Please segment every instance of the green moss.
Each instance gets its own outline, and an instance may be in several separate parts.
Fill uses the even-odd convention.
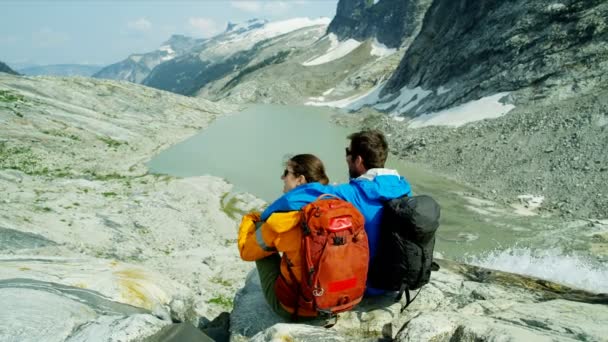
[[[47,172],[49,170],[41,167],[39,158],[35,155],[30,147],[14,146],[10,147],[4,142],[0,142],[0,169],[9,169],[18,170],[30,175]]]
[[[122,145],[129,145],[125,142],[123,142],[110,138],[112,137],[104,136],[100,136],[102,137],[98,137],[98,139],[105,143],[108,147],[116,149]]]
[[[12,91],[4,90],[0,90],[0,102],[8,103],[19,102],[25,102],[25,97],[21,95],[13,93]]]
[[[43,130],[42,133],[58,137],[67,138],[76,141],[81,141],[80,137],[77,136],[73,134],[60,130]]]
[[[221,285],[227,287],[231,286],[232,284],[231,282],[220,277],[214,277],[210,279],[210,282]]]
[[[117,196],[117,193],[113,192],[104,192],[101,194],[105,197],[113,197]]]
[[[236,204],[238,203],[238,199],[234,197],[227,199],[227,198],[230,194],[231,193],[226,193],[224,194],[223,194],[220,200],[221,206],[221,210],[229,217],[233,219],[235,219],[243,215],[243,212],[237,208]]]
[[[233,302],[232,298],[227,297],[223,295],[219,295],[219,296],[212,298],[209,301],[208,299],[208,303],[220,305],[227,308],[231,308],[233,306]]]
[[[96,180],[102,181],[115,180],[122,180],[127,178],[129,177],[125,176],[116,173],[104,174],[99,174],[95,171],[91,170],[85,170],[84,173],[88,175],[92,178]]]

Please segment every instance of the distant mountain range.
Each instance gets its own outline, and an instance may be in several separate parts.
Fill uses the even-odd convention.
[[[229,23],[223,33],[209,39],[195,39],[182,36],[174,36],[159,49],[145,54],[132,55],[127,59],[109,66],[92,76],[98,78],[104,78],[130,81],[169,91],[186,95],[194,95],[200,89],[210,82],[218,80],[233,72],[245,67],[258,56],[262,42],[306,28],[321,28],[320,34],[315,34],[311,44],[323,34],[330,21],[329,18],[310,19],[306,18],[296,18],[283,21],[274,22],[258,19],[253,19],[240,24]]]
[[[0,72],[8,73],[10,74],[17,75],[19,74],[12,69],[6,64],[0,61]]]
[[[105,67],[92,75],[94,78],[98,78],[120,80],[124,80],[136,83],[141,83],[157,65],[171,60],[191,50],[194,46],[202,44],[205,40],[192,38],[181,35],[173,35],[170,39],[163,43],[160,48],[152,52],[137,54],[133,54],[121,62],[115,63]]]
[[[96,65],[67,64],[59,64],[57,65],[45,65],[33,66],[25,68],[18,69],[22,74],[30,76],[41,76],[45,75],[50,76],[78,76],[89,77],[97,72],[102,69],[102,66]]]

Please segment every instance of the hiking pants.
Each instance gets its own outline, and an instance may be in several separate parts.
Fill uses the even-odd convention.
[[[282,307],[276,295],[274,288],[275,283],[280,274],[280,268],[281,258],[277,252],[265,258],[255,261],[260,280],[262,290],[267,303],[276,314],[287,321],[291,321],[291,314]]]

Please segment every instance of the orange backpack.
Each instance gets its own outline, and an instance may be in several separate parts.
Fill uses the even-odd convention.
[[[287,262],[288,268],[293,284],[289,286],[284,277],[279,277],[275,284],[275,291],[280,302],[287,306],[295,309],[293,315],[297,318],[299,309],[330,315],[350,310],[361,301],[365,290],[369,259],[368,239],[364,227],[364,216],[351,204],[332,195],[325,194],[301,209],[302,216],[301,221],[302,232],[301,253],[302,266],[301,283],[297,282],[289,261]]]

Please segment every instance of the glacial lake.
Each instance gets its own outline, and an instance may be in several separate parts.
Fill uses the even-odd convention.
[[[344,156],[344,148],[348,143],[347,135],[354,130],[333,124],[330,115],[339,114],[331,109],[305,106],[253,105],[242,112],[220,118],[200,133],[160,153],[147,164],[151,172],[181,177],[208,175],[220,177],[233,184],[235,192],[249,192],[269,202],[280,196],[282,189],[281,173],[289,156],[301,153],[311,153],[320,157],[324,163],[331,182],[347,182],[347,169]],[[390,158],[386,167],[397,169],[412,185],[415,194],[430,194],[442,205],[441,223],[437,235],[436,251],[446,258],[469,261],[487,266],[502,264],[497,268],[523,273],[541,273],[548,269],[559,278],[544,276],[555,280],[577,284],[580,272],[594,272],[598,266],[594,255],[591,260],[587,254],[588,244],[580,239],[569,239],[568,235],[577,235],[576,229],[565,227],[556,219],[516,214],[515,209],[479,200],[475,190],[448,178],[433,173],[421,166]],[[564,270],[557,266],[567,261],[568,269],[577,274],[564,275]],[[608,278],[608,270],[602,269],[599,276],[602,281]],[[539,266],[539,270],[521,270],[531,265]],[[560,276],[570,277],[564,281]],[[572,251],[581,254],[573,256]]]

